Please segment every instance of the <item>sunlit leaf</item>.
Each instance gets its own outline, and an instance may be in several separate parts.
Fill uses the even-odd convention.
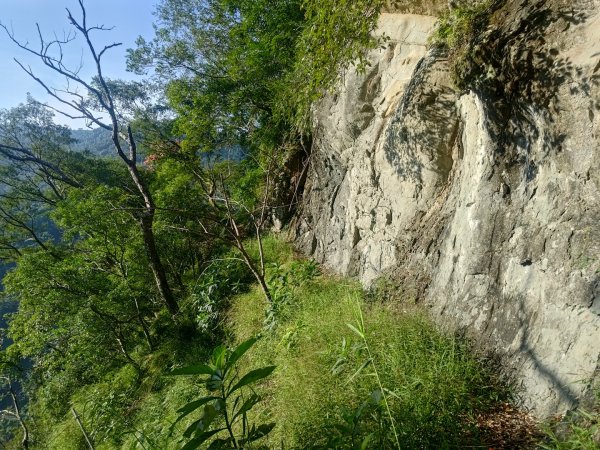
[[[251,383],[255,382],[268,376],[273,372],[276,366],[268,366],[262,368],[256,369],[248,373],[243,377],[240,380],[229,392],[229,395],[239,389]]]
[[[227,363],[227,367],[232,367],[247,350],[252,347],[257,340],[257,337],[252,337],[239,345],[235,348],[229,357]]]
[[[200,365],[195,365],[176,369],[172,370],[168,375],[211,375],[214,373],[214,369],[207,365],[199,364]]]

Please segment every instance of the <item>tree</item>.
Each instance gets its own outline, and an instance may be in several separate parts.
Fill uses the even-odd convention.
[[[0,405],[4,405],[4,409],[0,406],[0,419],[6,419],[11,423],[16,421],[22,432],[20,445],[25,449],[28,449],[30,445],[30,431],[26,421],[26,415],[23,410],[21,400],[22,398],[19,393],[19,386],[16,381],[22,379],[23,369],[16,363],[14,359],[7,356],[3,348],[4,339],[3,332],[0,335]]]
[[[169,104],[177,114],[172,133],[177,136],[185,136],[172,152],[152,155],[159,158],[169,157],[183,162],[200,187],[204,200],[200,227],[186,227],[190,232],[221,240],[236,248],[262,289],[268,302],[271,298],[265,278],[265,266],[262,252],[256,260],[249,255],[244,242],[249,236],[257,238],[261,249],[261,235],[272,212],[274,186],[284,163],[301,148],[296,142],[298,138],[278,105],[280,88],[294,62],[296,41],[304,26],[304,17],[300,0],[269,1],[265,0],[206,0],[198,2],[186,0],[163,0],[156,9],[159,22],[156,38],[151,42],[138,38],[138,49],[129,52],[129,67],[141,74],[152,66],[163,83]],[[232,195],[244,177],[231,175],[241,163],[258,181],[243,199]],[[244,162],[227,160],[226,153],[231,149],[242,149]]]
[[[267,0],[162,0],[157,9],[158,25],[155,39],[150,43],[139,37],[137,49],[129,52],[129,67],[141,74],[149,67],[153,67],[163,82],[170,105],[179,114],[176,124],[179,135],[186,136],[183,144],[184,150],[208,153],[237,145],[250,151],[265,150],[271,151],[285,141],[289,128],[275,103],[283,80],[293,63],[297,38],[303,27],[304,19],[300,0],[271,1]]]
[[[172,315],[178,313],[178,305],[169,283],[157,246],[153,227],[156,209],[152,194],[139,166],[136,139],[127,118],[119,108],[118,90],[122,85],[112,82],[104,76],[102,65],[102,57],[111,49],[122,44],[112,43],[98,50],[93,42],[92,33],[110,30],[106,27],[89,25],[83,0],[78,0],[82,17],[77,20],[68,8],[68,19],[75,31],[81,35],[85,42],[88,53],[92,60],[96,73],[92,80],[85,80],[80,77],[78,68],[73,69],[66,66],[63,59],[64,47],[75,39],[75,34],[70,34],[63,39],[53,39],[47,42],[39,32],[40,50],[36,50],[16,39],[13,33],[4,25],[0,24],[10,38],[18,47],[39,58],[44,65],[66,79],[68,88],[62,90],[52,87],[35,75],[31,68],[16,60],[20,67],[44,88],[49,95],[59,102],[62,108],[53,108],[59,113],[73,119],[77,118],[87,120],[90,125],[94,125],[111,132],[113,145],[116,153],[125,166],[141,200],[137,216],[146,252],[158,294]],[[74,86],[84,89],[88,96],[81,95]],[[98,110],[108,115],[107,122],[99,115]]]
[[[69,129],[64,126],[55,125],[52,120],[52,114],[42,105],[28,96],[27,103],[9,110],[0,111],[0,156],[4,166],[16,168],[21,175],[10,179],[18,178],[22,181],[29,181],[29,193],[34,192],[37,199],[41,198],[40,193],[44,186],[50,188],[55,198],[62,198],[64,194],[64,186],[81,187],[80,183],[64,164],[69,155],[63,149],[72,142]],[[7,185],[7,178],[3,178],[2,183]]]
[[[0,111],[0,259],[10,260],[21,254],[23,249],[35,246],[48,251],[48,243],[52,241],[56,231],[47,217],[47,212],[59,201],[65,198],[68,189],[82,187],[82,174],[77,173],[77,165],[73,164],[77,158],[64,149],[71,143],[69,130],[65,127],[55,125],[52,121],[52,114],[37,102],[29,98],[27,103],[11,109]]]

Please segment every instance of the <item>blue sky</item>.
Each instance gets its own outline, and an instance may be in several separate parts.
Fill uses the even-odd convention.
[[[121,41],[123,45],[107,52],[103,58],[105,75],[110,78],[137,79],[135,75],[126,72],[125,49],[134,47],[137,36],[141,35],[148,39],[153,37],[153,11],[158,0],[85,0],[89,25],[102,25],[115,28],[111,31],[95,33],[100,50],[104,45]],[[28,41],[34,47],[39,46],[35,23],[39,24],[43,34],[49,38],[56,34],[60,37],[70,29],[65,8],[69,8],[76,18],[80,18],[80,10],[77,0],[0,0],[0,22],[13,29],[16,37],[22,41]],[[25,101],[28,91],[39,101],[49,101],[43,90],[12,60],[16,57],[46,80],[50,80],[55,87],[61,88],[65,86],[64,81],[43,70],[41,63],[33,56],[17,48],[7,37],[4,31],[0,29],[0,108],[9,108]],[[93,68],[82,51],[83,42],[77,41],[69,44],[65,57],[75,66],[79,65],[83,54],[83,68],[81,72],[83,77],[92,73]],[[68,124],[67,119],[57,117],[57,122]],[[76,128],[83,123],[69,124]]]

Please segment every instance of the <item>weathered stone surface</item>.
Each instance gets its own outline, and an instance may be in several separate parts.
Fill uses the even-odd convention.
[[[435,23],[432,17],[384,14],[380,28],[392,37],[389,48],[371,52],[372,69],[363,75],[348,74],[338,92],[322,102],[315,115],[315,138],[303,209],[297,217],[296,240],[298,247],[338,272],[357,276],[367,285],[383,274],[419,285],[420,298],[440,322],[464,329],[488,347],[504,355],[524,387],[524,402],[542,417],[572,407],[588,388],[587,383],[599,366],[600,344],[600,1],[582,0],[568,6],[561,1],[510,1],[494,15],[494,28],[482,34],[482,43],[468,75],[476,92],[454,93],[444,57],[426,49],[426,37]]]
[[[416,107],[402,96],[416,66],[425,54],[427,38],[436,20],[425,16],[401,16],[383,14],[379,28],[391,38],[386,48],[372,53],[370,70],[364,76],[349,72],[339,93],[324,100],[316,115],[314,144],[308,185],[305,191],[306,203],[301,217],[298,243],[304,249],[326,264],[344,273],[358,275],[368,282],[396,263],[396,241],[400,230],[412,222],[419,210],[426,210],[429,197],[415,193],[434,186],[436,182],[428,182],[435,176],[436,164],[430,164],[431,152],[419,152],[414,146],[421,146],[414,140],[406,140],[402,133],[404,124],[398,119],[399,111]],[[435,68],[426,73],[432,80],[429,95],[433,98],[451,96],[439,73],[440,69]],[[426,130],[415,126],[409,132],[425,134]],[[397,149],[388,140],[399,141]],[[452,113],[439,110],[441,114],[448,115]],[[437,63],[430,59],[427,66]],[[435,77],[441,81],[436,87]]]

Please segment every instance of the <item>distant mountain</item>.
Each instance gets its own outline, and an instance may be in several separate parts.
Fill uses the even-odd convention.
[[[5,263],[1,258],[0,260],[0,291],[1,293],[3,289],[2,286],[2,280],[7,271],[12,267],[12,265],[8,263]]]
[[[100,128],[94,129],[83,129],[71,130],[71,137],[77,141],[70,147],[75,151],[83,152],[87,151],[96,156],[103,157],[114,157],[115,153],[110,132]],[[236,161],[242,161],[247,155],[246,149],[238,145],[232,145],[230,146],[225,146],[220,149],[210,153],[206,153],[202,154],[201,159],[203,163],[209,166],[213,164],[227,160]],[[138,160],[141,162],[143,155],[138,155]]]
[[[87,151],[96,156],[105,157],[110,157],[114,156],[114,149],[112,143],[110,132],[101,128],[94,129],[79,129],[71,131],[72,138],[77,141],[72,145],[73,150],[82,152]]]

